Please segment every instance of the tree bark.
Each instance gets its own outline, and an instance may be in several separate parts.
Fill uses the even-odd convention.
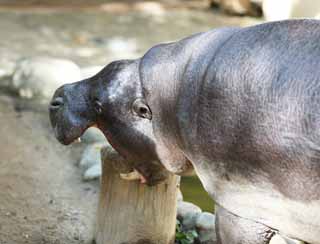
[[[133,181],[123,180],[120,176],[119,168],[127,170],[129,169],[120,165],[123,163],[121,158],[115,151],[111,151],[107,147],[102,150],[102,167],[101,188],[95,238],[97,244],[173,244],[175,237],[177,193],[179,185],[179,177],[171,174],[164,182],[152,187],[142,184],[138,180]]]

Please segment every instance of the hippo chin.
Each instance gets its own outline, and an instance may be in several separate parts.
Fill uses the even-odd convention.
[[[140,59],[116,61],[108,65],[100,72],[91,78],[63,86],[56,91],[50,106],[50,118],[58,140],[67,145],[80,136],[89,126],[96,126],[101,129],[109,141],[119,153],[132,162],[134,168],[151,181],[156,172],[166,169],[178,175],[193,167],[205,188],[216,202],[216,229],[219,244],[268,244],[275,234],[313,244],[320,244],[320,21],[312,20],[290,20],[292,21],[273,22],[246,28],[222,28],[194,35],[177,42],[159,45],[152,48]]]

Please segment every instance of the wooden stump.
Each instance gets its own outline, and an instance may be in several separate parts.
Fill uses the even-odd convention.
[[[177,193],[179,182],[179,177],[171,174],[164,182],[152,187],[140,183],[138,180],[132,181],[125,180],[120,177],[119,169],[114,169],[119,167],[119,162],[115,163],[118,155],[115,151],[111,152],[110,149],[104,148],[102,151],[102,167],[103,171],[101,181],[101,188],[95,237],[97,244],[173,244],[175,237]]]

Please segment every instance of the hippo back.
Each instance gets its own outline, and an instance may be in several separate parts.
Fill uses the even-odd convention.
[[[175,43],[159,46],[149,51],[141,61],[141,79],[150,105],[154,112],[154,124],[155,136],[171,148],[179,149],[192,163],[206,190],[213,196],[217,203],[235,214],[264,224],[292,237],[316,244],[320,244],[320,141],[319,137],[320,103],[320,20],[293,20],[271,23],[240,29],[223,29],[199,34]]]
[[[320,186],[320,58],[320,22],[313,20],[296,20],[270,23],[240,30],[227,40],[214,56],[199,82],[201,86],[189,107],[189,119],[179,118],[184,129],[180,133],[186,136],[185,150],[192,161],[196,162],[195,167],[206,188],[213,195],[217,202],[239,216],[250,218],[279,230],[290,236],[313,243],[320,243]],[[186,112],[186,106],[178,108]],[[183,93],[178,96],[185,101]]]

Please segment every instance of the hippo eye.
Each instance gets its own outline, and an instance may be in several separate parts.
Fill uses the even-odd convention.
[[[133,103],[132,108],[133,112],[140,117],[143,118],[151,120],[152,119],[152,115],[151,111],[149,107],[143,99],[136,99]]]
[[[140,107],[139,110],[139,114],[147,114],[148,112],[148,108],[146,107]]]
[[[95,99],[94,102],[94,108],[97,113],[100,114],[102,113],[102,104],[99,100]]]

